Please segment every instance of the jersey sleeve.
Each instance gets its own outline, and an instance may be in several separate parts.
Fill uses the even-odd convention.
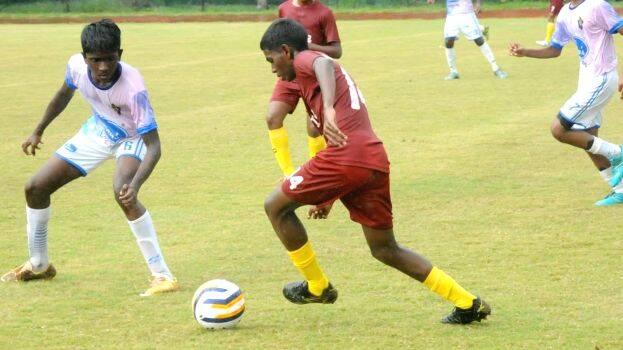
[[[65,82],[68,87],[72,89],[78,89],[77,83],[79,72],[79,65],[84,64],[84,60],[80,54],[76,54],[71,57],[68,62],[66,68],[65,78]]]
[[[323,16],[323,29],[327,43],[336,42],[340,42],[340,39],[337,27],[335,18],[333,13],[329,10],[325,16]]]
[[[135,94],[132,99],[131,104],[131,109],[132,117],[136,124],[137,133],[141,135],[145,134],[155,129],[157,129],[157,125],[154,112],[149,99],[147,91],[143,90]]]
[[[301,80],[298,78],[306,78],[315,77],[315,72],[313,68],[313,62],[321,55],[314,54],[310,51],[304,51],[298,54],[294,61],[294,67],[296,74],[297,80]]]
[[[551,46],[557,49],[561,50],[569,41],[571,37],[564,23],[565,22],[557,21],[555,31],[552,38],[551,42]]]
[[[596,20],[599,25],[603,29],[607,31],[611,34],[615,34],[623,25],[623,21],[609,3],[605,1],[601,1],[596,8]]]

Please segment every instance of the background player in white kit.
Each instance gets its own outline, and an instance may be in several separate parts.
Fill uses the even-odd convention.
[[[605,198],[594,204],[601,206],[623,203],[623,185],[621,181],[623,174],[621,147],[597,137],[603,116],[603,109],[617,90],[621,91],[623,87],[619,82],[619,77],[616,69],[617,59],[612,35],[616,33],[623,34],[623,21],[608,2],[601,0],[572,0],[569,4],[565,5],[559,13],[553,38],[549,47],[540,49],[526,49],[515,43],[511,43],[509,47],[510,54],[518,57],[549,58],[558,57],[564,45],[573,39],[577,47],[580,59],[580,70],[577,90],[561,108],[551,127],[552,135],[559,141],[585,150],[603,177],[614,190]]]
[[[459,75],[456,63],[456,53],[453,45],[458,38],[459,33],[462,33],[467,39],[475,42],[489,63],[495,76],[501,79],[505,79],[509,74],[500,69],[496,62],[495,57],[484,37],[481,27],[475,14],[480,11],[480,0],[477,0],[475,9],[471,0],[446,0],[446,4],[447,14],[444,26],[444,30],[445,52],[450,71],[449,75],[444,78],[447,80],[459,79]],[[428,0],[429,5],[435,3],[435,0]]]
[[[25,187],[27,206],[27,229],[30,260],[2,276],[2,282],[53,278],[57,272],[49,261],[47,246],[47,228],[50,215],[50,197],[53,192],[80,176],[85,176],[107,159],[115,157],[117,166],[113,182],[115,198],[127,217],[130,226],[153,277],[151,285],[141,296],[148,296],[159,293],[178,290],[179,286],[166,264],[160,249],[150,214],[137,199],[138,192],[151,173],[160,158],[160,142],[155,118],[142,77],[136,69],[120,60],[122,52],[120,48],[120,30],[114,22],[105,19],[86,26],[82,31],[81,40],[83,53],[74,55],[69,60],[64,83],[50,102],[39,125],[22,145],[23,152],[34,156],[46,128],[65,108],[72,98],[76,89],[80,90],[84,98],[92,107],[93,115],[75,136],[65,143],[28,182]]]

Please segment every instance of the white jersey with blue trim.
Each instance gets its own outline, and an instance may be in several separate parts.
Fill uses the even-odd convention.
[[[474,11],[472,0],[446,0],[447,15],[473,13]]]
[[[83,127],[83,131],[90,133],[94,132],[103,137],[111,143],[116,144],[126,139],[147,133],[157,128],[157,124],[142,77],[137,69],[124,62],[120,62],[117,68],[121,73],[115,75],[115,79],[109,87],[104,88],[97,86],[91,77],[88,67],[81,53],[72,56],[69,60],[65,77],[65,82],[70,88],[79,90],[84,98],[92,107],[93,116]]]
[[[587,74],[592,75],[601,75],[616,69],[617,59],[612,35],[616,33],[623,25],[623,21],[608,2],[602,0],[586,0],[574,7],[570,2],[564,6],[557,17],[556,28],[552,39],[551,46],[561,50],[571,39],[576,43],[580,59],[580,71],[581,75]]]

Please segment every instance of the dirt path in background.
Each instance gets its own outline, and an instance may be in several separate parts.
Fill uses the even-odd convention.
[[[277,18],[277,15],[257,14],[212,14],[210,15],[191,15],[169,16],[148,15],[140,16],[120,16],[111,18],[116,22],[154,23],[161,22],[169,23],[184,22],[258,22],[271,21]],[[389,19],[437,19],[445,17],[445,12],[427,13],[406,13],[402,12],[398,13],[387,12],[385,13],[336,13],[337,20],[366,20]],[[86,17],[66,17],[44,18],[22,18],[18,19],[0,18],[0,24],[35,24],[58,23],[82,23],[95,21],[101,18],[96,16],[88,16]],[[547,8],[541,9],[526,9],[504,10],[496,10],[484,11],[477,16],[480,18],[506,18],[547,17]]]

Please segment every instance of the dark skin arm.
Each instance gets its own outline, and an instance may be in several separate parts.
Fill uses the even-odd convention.
[[[323,133],[327,139],[329,146],[338,147],[346,146],[347,136],[341,132],[337,125],[336,114],[334,108],[336,83],[333,63],[331,59],[320,57],[314,61],[313,68],[321,91],[323,102],[323,106],[324,124]]]
[[[325,46],[321,45],[318,45],[313,43],[309,43],[309,49],[314,51],[318,51],[324,53],[329,56],[335,59],[339,59],[342,55],[342,48],[340,42],[332,42]]]
[[[346,145],[347,140],[347,136],[340,131],[337,125],[336,114],[334,108],[336,83],[333,63],[331,59],[321,57],[314,60],[313,68],[321,90],[323,102],[324,125],[323,134],[326,136],[329,146],[336,147],[341,147]],[[312,206],[308,212],[308,218],[319,219],[326,219],[328,216],[332,207],[332,203],[322,206]]]
[[[66,107],[73,97],[75,90],[70,88],[65,82],[63,84],[50,101],[41,120],[33,132],[22,144],[22,149],[25,154],[35,156],[36,150],[41,148],[38,146],[43,143],[41,140],[43,133],[47,127]]]
[[[511,43],[509,46],[509,52],[511,56],[520,57],[527,57],[545,59],[550,58],[554,58],[560,56],[562,50],[555,48],[551,46],[545,48],[533,49],[529,49],[523,48],[520,44],[516,43]]]
[[[157,129],[155,129],[141,136],[147,148],[146,154],[130,184],[124,184],[119,194],[119,199],[124,205],[129,206],[136,203],[138,193],[142,185],[148,178],[152,172],[159,160],[161,155],[161,146],[159,136]]]

